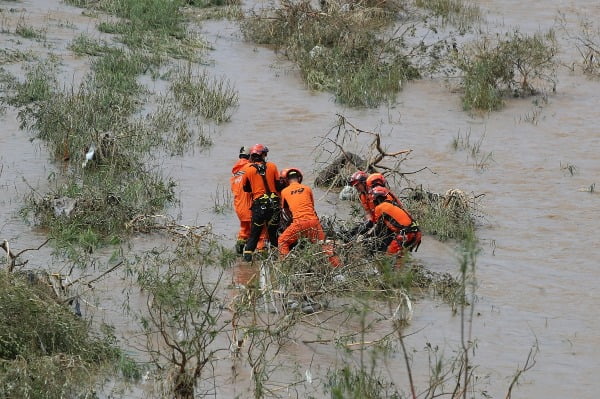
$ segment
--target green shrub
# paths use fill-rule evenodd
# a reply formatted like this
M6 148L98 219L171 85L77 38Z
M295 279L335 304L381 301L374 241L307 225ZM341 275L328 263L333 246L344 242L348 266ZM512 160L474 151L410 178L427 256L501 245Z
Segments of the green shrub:
M43 279L43 275L14 275L0 270L0 398L48 398L74 397L92 390L102 372L107 373L119 363L119 359L124 358L121 352L115 345L115 338L110 334L95 334L87 322L77 317L66 307L58 301L49 285Z
M259 15L246 18L242 23L242 31L246 38L256 43L270 45L281 51L291 60L299 66L302 77L311 89L331 91L340 103L352 106L363 106L374 107L387 100L393 99L400 89L403 81L419 77L418 71L403 52L404 41L399 38L388 40L382 38L381 32L395 17L395 12L398 7L396 2L386 2L346 9L340 8L341 4L331 6L326 13L320 12L307 1L298 2L282 1L280 7L273 10L264 11Z
M500 109L503 104L503 99L508 95L523 97L533 95L548 87L555 90L555 78L557 45L553 32L539 33L530 36L524 35L517 31L507 35L504 39L499 38L494 42L488 39L479 41L456 57L458 68L463 71L463 105L466 110L477 109L488 111Z

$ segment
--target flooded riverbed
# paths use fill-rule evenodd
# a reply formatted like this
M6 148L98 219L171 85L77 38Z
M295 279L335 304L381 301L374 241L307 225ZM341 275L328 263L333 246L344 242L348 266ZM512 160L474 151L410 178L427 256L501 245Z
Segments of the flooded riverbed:
M181 208L173 211L184 225L212 224L215 232L232 238L238 225L233 213L215 214L212 210L215 196L228 187L228 178L240 146L260 142L270 147L269 158L281 168L295 166L304 170L311 185L315 170L314 148L336 122L336 113L342 114L362 129L382 132L383 141L392 150L411 148L413 153L402 166L408 171L429 167L411 178L435 193L454 188L482 195L481 204L485 216L477 233L483 244L477 263L478 297L473 334L477 341L473 363L477 365L476 375L490 376L486 390L494 398L504 398L513 374L522 366L532 345L537 342L540 350L535 367L525 374L513 397L532 398L594 398L600 387L596 374L600 371L600 320L597 309L600 299L596 285L600 279L596 256L600 255L596 235L600 196L589 188L600 182L600 84L564 67L559 71L557 90L538 106L529 99L510 99L502 110L483 116L470 116L462 110L459 95L451 93L443 81L427 80L406 83L394 106L371 110L346 109L335 104L330 94L308 92L293 67L271 51L244 42L234 22L206 22L201 31L213 45L211 70L229 78L239 93L239 105L230 122L219 127L213 136L214 145L208 150L165 161L167 173L177 181ZM43 193L47 176L54 170L43 147L18 128L17 113L10 109L1 118L4 129L1 137L2 237L22 247L36 246L45 239L43 233L34 231L15 214L30 186ZM592 20L600 20L600 6L591 1L551 1L532 3L505 0L478 2L493 29L507 29L518 26L525 33L552 26L558 11L586 13ZM424 299L415 304L415 313L408 330L417 332L406 340L408 346L417 350L414 361L422 383L426 372L426 358L419 358L427 342L447 348L449 356L457 345L460 321L446 305ZM81 10L54 2L0 2L3 10L13 6L33 21L46 21L45 16L59 14L58 20L76 20L77 25L67 28L46 22L48 39L54 52L67 54L68 30L93 29L93 21L82 21ZM434 271L458 273L453 245L427 236L415 258ZM306 368L340 361L333 350L298 343L283 354ZM486 168L478 168L465 151L453 151L452 139L469 132L474 140L482 137L481 151L492 156ZM344 205L336 204L336 196L316 190L317 211L322 215L348 211ZM82 71L81 60L63 59L64 70ZM566 46L561 53L564 65L572 65L576 52ZM223 386L218 397L228 397L245 391ZM121 320L119 304L113 309L105 305L110 319ZM399 372L391 375L400 387L406 387L406 376ZM13 37L0 36L4 48L18 45ZM572 175L565 165L577 167ZM394 368L403 364L395 358ZM218 374L226 374L224 365Z

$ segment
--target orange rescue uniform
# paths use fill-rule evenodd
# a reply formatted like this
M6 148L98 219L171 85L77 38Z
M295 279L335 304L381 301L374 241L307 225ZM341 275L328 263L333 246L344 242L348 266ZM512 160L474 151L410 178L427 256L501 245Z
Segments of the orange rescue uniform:
M371 196L367 193L365 193L359 192L359 199L362 206L365 212L366 217L369 221L374 223L375 221L375 215L374 211L375 209L375 205L372 200Z
M230 179L230 185L233 196L233 206L240 222L240 229L237 236L237 239L244 242L250 237L251 225L251 215L252 195L243 190L242 180L245 173L245 169L248 165L250 161L244 158L240 158L235 164L232 169L232 176ZM263 230L257 246L258 250L264 248L264 241L267 237L267 233Z
M411 251L417 250L421 242L422 235L418 226L407 212L399 206L385 199L375 207L375 222L383 222L388 229L388 233L384 239L381 249L385 249L388 254L394 254L399 253L401 256L405 247Z
M280 235L278 241L278 247L281 255L287 255L290 251L290 246L297 242L301 238L305 238L314 243L325 240L325 235L314 207L314 199L312 190L307 186L297 182L293 182L281 192L282 208L285 210L289 209L292 216L292 222ZM328 256L330 262L334 267L339 266L341 262L338 257L333 254L333 248L328 245L324 245L323 249Z
M270 162L250 162L245 174L244 173L243 183L244 191L251 193L252 200L255 200L268 193L264 181L258 170L263 164L265 169L264 176L268 185L269 192L278 194L276 183L279 179L279 174L276 165Z
M251 162L244 168L244 172L241 183L245 192L250 193L252 199L251 210L251 225L250 236L246 242L244 252L253 252L257 246L261 232L266 228L271 245L275 247L278 245L277 235L277 231L279 223L280 208L278 188L279 174L276 165L270 162Z
M240 158L232 168L232 176L230 179L230 184L233 197L233 203L234 209L240 221L240 230L238 234L238 239L246 241L250 234L250 229L251 213L250 209L252 202L252 198L250 194L243 191L242 180L245 172L244 169L249 163L248 159Z

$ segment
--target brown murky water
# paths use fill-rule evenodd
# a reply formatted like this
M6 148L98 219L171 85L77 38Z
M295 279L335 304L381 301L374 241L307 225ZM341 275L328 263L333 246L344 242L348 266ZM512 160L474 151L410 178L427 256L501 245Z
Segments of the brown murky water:
M213 199L226 185L239 146L262 142L270 147L270 159L281 168L295 166L305 170L309 184L314 176L314 148L336 120L335 113L341 113L362 129L381 131L390 149L412 148L413 154L403 165L409 171L427 166L435 173L421 172L414 179L430 191L443 192L452 187L482 195L486 219L478 234L485 244L478 260L478 314L472 332L478 343L474 359L478 376L490 376L486 389L493 398L504 397L514 371L523 364L534 341L540 346L536 367L526 373L514 396L525 398L595 398L600 390L600 329L598 281L600 195L584 191L595 183L600 184L600 84L565 68L559 71L557 90L540 109L529 100L510 100L502 111L482 117L471 117L461 110L459 96L450 93L442 82L426 80L407 84L394 107L371 110L350 110L337 106L329 94L308 92L290 65L269 51L243 42L235 25L227 22L209 22L201 29L216 50L209 55L214 61L214 72L228 77L239 92L240 105L230 122L218 128L214 136L215 145L209 150L166 161L167 172L179 182L182 224L212 224L216 232L232 237L238 224L233 213L219 215L212 212ZM15 112L9 108L1 118L3 129L0 139L0 203L2 207L1 238L21 247L35 246L46 238L22 223L16 212L31 186L43 193L53 169L42 145L28 140L29 134L19 130ZM72 58L65 46L77 31L93 32L95 21L81 16L81 10L51 1L39 1L0 2L3 11L0 17L16 20L7 8L14 7L27 19L48 28L46 47L9 34L0 34L0 43L7 48L31 45L39 52L64 56L63 68L67 81L76 81L87 69L85 59ZM518 26L524 33L552 27L557 11L586 13L592 20L600 20L600 5L591 0L530 2L503 0L478 2L486 14L489 29L505 31ZM460 320L444 305L429 301L417 302L410 330L419 332L409 338L406 344L420 352L414 356L418 382L426 377L426 359L421 351L427 342L446 348L449 357L458 342ZM316 375L343 360L329 347L298 344L291 346L284 355ZM456 273L453 246L427 237L416 257L433 270ZM484 136L480 150L494 159L484 171L474 167L472 158L451 148L453 138L470 131L474 140ZM121 314L120 304L108 292L102 316L123 327L125 336L135 330ZM317 191L319 214L346 212L333 196ZM401 359L391 359L391 376L400 387L407 387ZM247 396L243 388L224 384L218 391L218 397ZM576 51L565 44L561 55L566 66L575 61ZM560 165L576 165L577 173L571 177ZM229 376L229 365L216 369L224 380ZM43 260L31 256L31 265L43 265ZM238 382L249 376L242 370ZM18 72L18 66L8 65L9 70Z

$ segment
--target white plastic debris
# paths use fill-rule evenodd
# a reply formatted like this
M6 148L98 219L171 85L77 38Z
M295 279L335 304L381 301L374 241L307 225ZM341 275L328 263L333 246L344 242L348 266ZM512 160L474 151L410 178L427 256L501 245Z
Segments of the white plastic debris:
M52 204L54 211L55 217L66 216L70 216L76 205L76 200L68 197L61 197L52 200Z
M404 293L401 293L401 300L396 308L393 313L391 319L395 321L411 321L413 314L412 303L408 296Z
M339 195L339 199L342 200L354 201L358 199L358 194L356 190L351 186L346 186L340 191Z
M310 50L309 54L311 58L314 58L322 53L323 49L321 46L317 45Z
M310 371L310 370L307 369L305 372L306 381L310 384L312 384L312 375Z
M93 142L89 147L85 155L85 159L83 163L82 164L82 168L85 168L88 162L92 160L95 154L96 148Z

